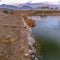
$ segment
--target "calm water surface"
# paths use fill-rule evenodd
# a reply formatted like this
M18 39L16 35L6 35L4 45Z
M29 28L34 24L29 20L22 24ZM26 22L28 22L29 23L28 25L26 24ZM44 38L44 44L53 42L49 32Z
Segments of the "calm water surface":
M35 35L37 42L38 40L39 47L37 48L38 50L39 60L60 60L60 16L31 16L33 17L29 16L31 17L27 17L32 19L36 21L35 22L36 26L32 29L33 31L34 37Z

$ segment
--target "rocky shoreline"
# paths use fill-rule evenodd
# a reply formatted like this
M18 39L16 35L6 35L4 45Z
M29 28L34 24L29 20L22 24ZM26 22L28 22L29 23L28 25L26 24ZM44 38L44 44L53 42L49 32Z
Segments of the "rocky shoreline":
M32 33L32 29L28 26L23 17L21 17L23 23L25 28L26 28L27 32L27 37L29 48L29 52L31 55L31 59L34 60L38 60L37 56L36 55L36 48L34 46L35 40Z

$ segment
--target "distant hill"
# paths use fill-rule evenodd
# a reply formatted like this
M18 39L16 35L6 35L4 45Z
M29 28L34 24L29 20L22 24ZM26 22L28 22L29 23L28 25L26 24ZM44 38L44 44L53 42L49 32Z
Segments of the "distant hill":
M31 10L32 8L33 7L26 5L24 5L18 9L23 10Z
M57 9L55 8L60 9L60 4L56 5L57 4L53 4L43 3L24 3L22 4L17 4L17 6L13 4L14 5L8 5L4 4L0 5L0 8L6 8L16 10L16 9L19 10L40 10L42 8L40 7L46 6L44 7L49 6L49 8Z
M31 8L33 11L33 9L36 10L41 9L42 6L49 6L49 8L55 8L53 9L57 8L60 9L60 4L54 4L42 3L24 3L26 4L21 4L17 6L20 8L20 6L25 6L23 7L24 9L26 5L27 6L32 7ZM28 8L28 7L27 7L27 8Z
M13 9L15 10L19 8L18 7L11 5L2 4L1 6L0 4L0 8L4 8Z
M26 6L24 5L29 6L33 8L36 8L44 4L42 3L27 3L18 5L19 7L22 6Z

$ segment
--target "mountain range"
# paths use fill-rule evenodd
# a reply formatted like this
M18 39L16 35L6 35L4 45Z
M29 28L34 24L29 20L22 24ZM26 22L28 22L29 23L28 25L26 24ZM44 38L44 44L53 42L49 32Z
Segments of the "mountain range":
M15 10L19 8L18 7L11 5L2 4L1 6L0 4L0 8L4 8L13 9Z
M36 10L41 9L42 6L45 6L43 7L48 6L50 7L48 8L55 8L53 9L57 8L60 9L60 4L56 5L57 4L53 4L41 3L22 3L24 4L20 4L16 6L17 5L10 5L4 4L0 5L0 8L6 8L16 10L16 9L19 10Z

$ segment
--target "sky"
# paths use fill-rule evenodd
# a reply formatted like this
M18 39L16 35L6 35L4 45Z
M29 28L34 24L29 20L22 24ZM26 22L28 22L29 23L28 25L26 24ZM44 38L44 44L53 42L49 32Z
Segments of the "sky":
M0 4L11 4L18 3L18 4L30 2L33 3L45 2L53 3L58 4L56 3L60 2L60 0L0 0Z

